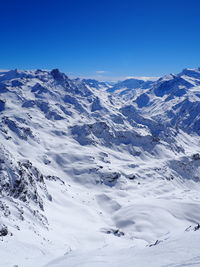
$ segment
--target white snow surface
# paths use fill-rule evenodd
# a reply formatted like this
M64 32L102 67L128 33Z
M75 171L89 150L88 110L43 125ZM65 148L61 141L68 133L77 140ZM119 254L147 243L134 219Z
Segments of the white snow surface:
M186 69L178 75L172 74L151 82L142 87L129 88L121 95L109 86L90 80L71 80L58 70L46 71L41 70L25 71L12 70L0 73L0 255L0 266L5 267L111 267L161 267L200 266L200 153L199 149L200 145L200 74L199 70Z

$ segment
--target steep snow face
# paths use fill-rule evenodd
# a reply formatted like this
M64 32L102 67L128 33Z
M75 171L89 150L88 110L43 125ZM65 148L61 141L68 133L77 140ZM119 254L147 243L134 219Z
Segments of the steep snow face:
M181 74L165 76L157 81L124 81L126 88L122 95L123 88L108 92L106 84L89 80L71 79L57 69L50 71L8 71L0 73L0 187L0 265L4 267L17 265L21 267L41 266L125 266L166 266L175 266L183 264L199 264L198 251L194 248L199 246L199 236L200 174L199 134L200 130L199 119L200 101L198 70L184 70ZM186 253L189 241L191 254ZM176 246L180 248L180 253L177 257Z

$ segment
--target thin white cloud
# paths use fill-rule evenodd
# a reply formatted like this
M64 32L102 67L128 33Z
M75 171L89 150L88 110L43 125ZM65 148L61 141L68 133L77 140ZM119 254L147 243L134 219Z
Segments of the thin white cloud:
M102 70L98 70L94 72L97 74L103 74L107 72L108 71Z
M89 73L85 75L81 74L69 73L66 74L68 75L72 78L76 78L78 77L82 79L94 79L100 81L106 81L113 82L122 81L128 79L134 78L135 79L141 79L145 81L155 81L160 77L152 77L128 76L115 76L111 75L112 73L113 72L102 70L96 70L98 71L93 71L89 76Z
M128 76L124 78L127 79L140 79L146 81L155 81L159 79L161 77L148 77L144 76L146 77L138 76Z

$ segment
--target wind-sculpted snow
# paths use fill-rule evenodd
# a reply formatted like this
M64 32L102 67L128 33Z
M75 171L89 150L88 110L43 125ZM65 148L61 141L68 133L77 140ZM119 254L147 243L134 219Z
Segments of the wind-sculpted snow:
M199 264L200 204L200 150L200 116L200 70L186 69L176 75L172 74L156 79L133 78L115 84L87 79L71 79L57 69L51 71L43 70L20 71L13 70L0 73L0 249L0 266L39 267L46 266L67 267L78 266L97 267L119 266L133 267L190 266Z

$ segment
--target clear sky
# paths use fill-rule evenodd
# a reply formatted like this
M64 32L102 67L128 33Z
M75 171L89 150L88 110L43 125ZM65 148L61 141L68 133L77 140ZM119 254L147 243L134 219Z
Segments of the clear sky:
M31 69L42 68L46 69L57 68L70 75L92 77L104 79L118 79L128 76L158 76L168 73L176 73L187 67L194 68L200 66L200 0L166 0L145 0L106 0L25 0L0 0L1 7L0 20L0 69Z

